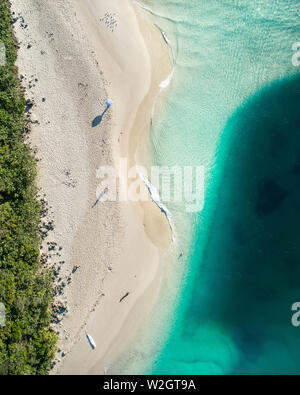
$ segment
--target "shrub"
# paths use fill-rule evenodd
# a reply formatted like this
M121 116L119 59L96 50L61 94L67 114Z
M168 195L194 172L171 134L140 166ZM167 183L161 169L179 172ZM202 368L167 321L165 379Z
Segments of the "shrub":
M40 257L39 248L41 241L39 232L40 212L40 206L36 197L36 165L28 147L22 141L22 136L27 126L24 114L25 106L25 99L19 84L15 63L16 59L16 48L11 26L8 0L0 0L0 41L4 43L6 50L6 66L0 66L0 300L6 307L6 326L0 329L0 374L47 374L55 354L57 336L50 328L50 314L52 277L50 273L40 270Z

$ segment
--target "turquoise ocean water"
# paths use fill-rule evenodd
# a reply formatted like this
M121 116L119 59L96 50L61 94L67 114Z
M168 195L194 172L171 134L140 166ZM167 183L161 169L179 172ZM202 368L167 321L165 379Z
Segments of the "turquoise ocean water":
M177 301L169 312L171 325L163 344L147 373L167 374L246 373L300 373L300 329L291 325L291 305L300 300L300 115L300 68L292 65L292 44L300 41L300 5L298 0L143 0L143 4L152 10L154 21L166 35L171 45L175 68L171 84L158 100L149 143L154 165L205 165L205 208L199 213L191 214L186 212L183 204L168 203L175 223L178 251L185 250L185 267Z

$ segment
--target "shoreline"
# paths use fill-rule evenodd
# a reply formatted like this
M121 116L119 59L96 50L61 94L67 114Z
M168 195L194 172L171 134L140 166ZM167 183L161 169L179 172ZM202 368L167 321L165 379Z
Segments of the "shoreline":
M54 6L49 0L41 0L38 6L34 0L12 0L13 11L20 15L28 26L25 30L21 23L15 24L15 32L20 43L18 64L28 98L35 103L30 113L33 121L30 143L37 151L39 162L39 186L50 204L49 216L55 224L54 232L43 243L42 252L49 260L48 267L57 273L55 283L56 294L54 304L61 316L51 326L59 333L59 350L51 374L101 374L106 373L134 338L136 333L153 307L159 281L162 251L166 250L171 242L170 230L164 216L151 200L145 203L109 202L90 209L96 199L97 180L96 171L99 166L116 164L118 157L128 157L130 166L134 165L137 146L142 159L147 160L147 145L154 97L159 93L159 85L170 74L171 64L166 44L160 32L142 11L128 1L83 1L57 1ZM115 102L97 128L91 128L92 119L102 110L108 95ZM114 19L115 31L100 20L106 12ZM98 345L94 351L90 348L85 335L85 330L92 335ZM128 291L129 295L122 303L118 302ZM74 272L76 264L80 268Z

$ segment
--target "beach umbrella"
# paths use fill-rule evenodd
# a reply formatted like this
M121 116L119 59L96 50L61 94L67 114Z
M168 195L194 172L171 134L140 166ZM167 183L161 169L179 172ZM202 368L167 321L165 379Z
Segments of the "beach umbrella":
M106 102L106 106L109 107L113 104L113 101L111 99L107 99Z

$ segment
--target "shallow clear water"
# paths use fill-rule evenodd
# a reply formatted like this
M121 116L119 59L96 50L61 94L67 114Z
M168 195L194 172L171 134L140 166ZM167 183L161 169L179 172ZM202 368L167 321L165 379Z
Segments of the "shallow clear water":
M300 278L297 266L300 254L297 224L300 200L298 196L300 150L299 115L300 100L299 69L292 65L292 44L300 40L299 4L297 0L162 0L143 0L144 4L153 9L155 23L165 32L171 44L175 63L175 72L171 85L158 100L159 111L155 113L150 142L154 164L167 165L204 165L206 173L206 194L204 211L197 214L186 213L183 204L169 204L176 225L178 249L186 252L186 271L177 306L172 317L172 326L164 345L152 365L151 373L196 373L257 373L300 372L300 357L295 350L300 342L299 329L290 326L291 304L300 298Z

